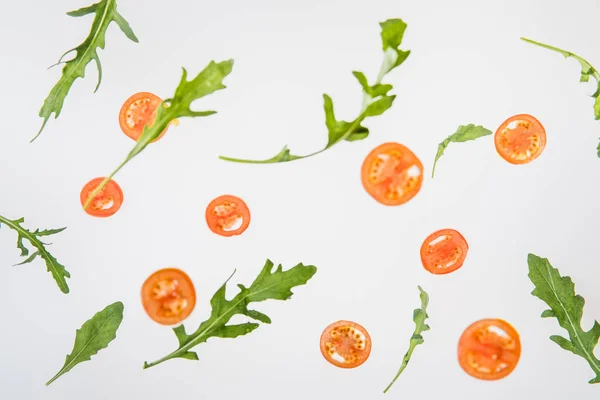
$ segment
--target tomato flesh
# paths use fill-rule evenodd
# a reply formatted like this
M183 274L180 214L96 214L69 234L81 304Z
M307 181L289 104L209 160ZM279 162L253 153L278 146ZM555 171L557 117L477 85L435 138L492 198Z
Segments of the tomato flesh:
M323 331L320 341L320 349L322 354L327 361L336 366L342 368L354 368L360 366L368 359L371 349L371 339L367 331L360 325L354 322L348 321L338 321L331 324Z
M546 144L546 132L544 127L537 119L530 115L526 114L520 114L511 117L502 123L496 132L494 137L496 149L500 156L508 162L514 164L525 164L534 160L540 156L544 149Z
M474 323L466 329L459 340L458 349L458 356L459 364L466 373L475 378L485 380L497 380L505 377L512 373L519 361L521 352L520 338L516 330L510 324L500 319L484 319Z
M124 199L123 193L119 185L114 180L110 180L103 189L100 190L85 210L86 213L94 217L105 218L114 215L120 208ZM80 201L83 206L93 192L105 178L99 177L88 182L83 188L80 193Z
M144 283L142 287L142 300L144 308L149 317L156 322L163 325L172 325L183 321L190 315L194 308L196 299L195 290L194 286L191 280L183 271L173 268L167 268L154 272Z
M416 155L404 145L391 142L382 144L371 151L364 160L361 171L361 179L364 187L368 194L381 204L388 205L401 205L412 199L420 190L423 178L423 165Z
M453 229L443 229L435 232L428 236L423 243L420 252L422 263L425 269L434 274L447 274L461 268L466 258L468 251L468 244L463 236L457 231Z
M141 92L133 95L125 101L120 111L119 118L119 123L122 130L127 136L136 141L138 141L146 125L151 126L155 121L158 107L163 101L157 96L148 92ZM157 141L163 137L169 127L167 127L153 142Z
M222 195L211 201L207 207L205 215L208 226L213 232L222 236L232 236L242 234L248 227L251 219L249 210L245 202L238 197L230 195Z

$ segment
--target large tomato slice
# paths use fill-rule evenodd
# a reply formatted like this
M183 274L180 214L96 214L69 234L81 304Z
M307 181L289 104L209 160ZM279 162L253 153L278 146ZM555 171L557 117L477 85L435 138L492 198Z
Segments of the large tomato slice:
M362 164L361 175L362 183L368 194L381 204L392 206L404 204L413 198L420 190L423 178L423 165L417 156L409 149L402 144L390 142L378 146L369 153Z
M472 324L466 329L460 338L458 346L458 360L462 369L472 377L484 380L496 380L506 377L514 370L520 358L521 350L520 338L516 330L508 323L500 319L483 319Z
M148 92L140 92L133 95L126 100L122 106L119 115L119 123L122 130L127 136L136 141L137 141L143 132L145 125L151 126L155 122L158 107L163 101L157 96ZM155 139L151 142L157 141L163 137L169 126Z
M88 207L85 210L86 213L95 217L105 218L114 215L120 208L124 199L123 193L119 185L114 180L110 180L103 189L99 191ZM105 178L99 177L88 182L83 188L80 193L80 201L83 206L93 192Z
M240 235L248 228L251 218L249 209L243 200L233 195L223 195L216 198L210 202L206 209L205 215L206 221L210 229L215 233L222 236L227 236Z
M371 351L371 339L367 331L360 325L354 322L348 321L338 321L329 325L323 332L320 339L320 349L322 354L327 361L336 366L342 368L354 368L359 366L367 360Z
M453 229L443 229L435 232L428 236L424 241L421 247L420 254L422 263L425 269L434 274L447 274L458 269L463 265L469 249L468 244L463 236L457 231Z
M143 307L150 318L156 322L163 325L174 325L179 323L186 319L194 309L196 301L196 295L194 286L191 280L187 274L180 270L175 268L165 268L157 271L150 275L143 284L141 292Z
M513 164L523 164L531 162L540 156L546 145L546 133L545 129L539 121L531 115L525 114L519 114L509 118L500 125L496 132L494 137L496 150L503 159Z

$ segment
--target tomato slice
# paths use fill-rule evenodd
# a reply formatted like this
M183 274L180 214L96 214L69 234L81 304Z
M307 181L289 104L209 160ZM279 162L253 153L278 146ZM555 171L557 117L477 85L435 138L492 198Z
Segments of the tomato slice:
M165 268L157 271L150 275L143 284L141 292L143 307L150 318L154 321L162 325L174 325L179 323L186 319L191 313L195 307L196 299L195 287L187 274L180 270L175 268Z
M482 319L469 326L464 332L460 338L458 346L458 360L461 367L470 376L483 380L496 380L506 377L514 370L520 358L521 350L521 345L518 333L509 323L500 319Z
M425 269L434 274L447 274L458 269L463 265L469 249L468 244L463 236L457 231L453 229L442 229L433 233L426 238L421 246L420 253L422 263Z
M122 130L127 136L136 141L138 141L146 124L150 126L154 123L156 116L156 111L162 100L157 96L148 92L140 92L133 95L126 100L122 106L119 115L119 123ZM162 133L155 139L151 142L154 142L162 138L168 129L168 125Z
M496 150L501 157L512 164L525 164L534 160L540 156L546 145L546 131L542 124L533 116L526 114L519 114L509 118L500 125L495 134L494 138Z
M124 200L123 192L118 184L114 180L110 180L103 189L99 191L90 204L85 210L86 213L95 217L109 217L115 214L120 208ZM88 182L83 188L80 194L80 199L82 206L83 206L89 197L105 178L99 177Z
M341 320L333 323L326 327L321 336L320 341L320 349L322 354L327 361L336 366L342 368L354 368L363 364L369 357L371 350L371 339L365 328L354 322Z
M413 198L420 190L423 179L423 165L417 156L409 149L402 144L390 142L379 145L369 153L362 164L361 175L362 183L367 193L380 203L388 206L404 204Z
M207 223L211 231L219 235L228 237L242 234L248 228L251 218L249 209L243 200L233 195L222 195L211 201L207 207L205 214Z

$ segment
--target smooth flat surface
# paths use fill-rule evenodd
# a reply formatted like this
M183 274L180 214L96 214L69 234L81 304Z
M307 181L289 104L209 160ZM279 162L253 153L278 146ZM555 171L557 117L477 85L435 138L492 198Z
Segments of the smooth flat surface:
M565 333L554 319L540 319L545 304L532 296L526 261L529 251L546 258L573 280L586 301L584 328L600 317L600 275L597 256L600 161L596 155L600 126L593 118L593 84L580 84L577 62L518 40L523 36L565 48L600 66L597 30L598 1L295 1L119 1L119 11L127 18L141 43L130 42L114 24L108 30L106 50L100 52L105 80L95 95L96 69L90 64L85 79L75 82L58 120L51 119L38 141L28 144L42 123L37 114L46 95L60 76L60 69L45 70L65 51L83 41L93 18L69 18L64 12L89 5L86 1L56 0L6 3L0 28L2 133L0 137L0 213L12 219L24 216L27 228L69 228L52 239L51 251L71 271L70 294L62 295L41 260L20 267L15 232L0 228L0 267L2 271L0 349L0 398L25 400L174 399L383 399L382 391L397 371L413 330L412 311L419 304L417 284L430 293L430 330L387 397L432 399L587 399L597 397L600 389L587 383L593 373L584 360L561 349L547 337ZM152 322L142 310L139 292L144 279L157 269L176 265L194 280L199 300L186 325L194 329L209 315L209 298L236 267L233 283L249 284L268 258L289 268L299 262L317 265L318 273L287 302L264 302L256 308L272 317L273 323L237 339L212 339L196 348L201 361L175 360L145 371L141 367L177 348L173 332ZM129 164L115 178L125 193L125 204L115 216L103 220L89 217L80 208L79 193L85 183L114 169L135 143L119 130L117 118L123 101L137 91L150 91L164 98L172 95L184 66L194 75L211 60L236 59L232 74L224 81L228 88L199 102L198 109L217 109L217 116L185 120ZM399 17L409 23L402 49L413 50L409 60L386 78L398 96L392 110L366 122L372 135L365 141L343 144L308 160L276 165L241 165L218 160L217 155L267 159L287 144L298 155L320 149L326 139L321 94L332 95L338 118L351 120L360 108L361 91L350 71L361 70L373 81L382 58L378 22ZM463 329L476 320L491 317L505 318L521 333L522 359L512 375L498 382L480 382L463 373L456 360L456 344ZM372 200L360 186L360 166L368 151L386 141L397 141L411 148L424 163L427 177L418 196L402 207L385 207ZM440 161L433 181L429 176L438 143L462 124L481 124L493 130L509 116L529 112L545 124L549 144L539 160L524 166L511 166L496 154L492 137L450 146ZM72 347L76 329L96 312L118 299L125 303L125 318L114 342L88 362L79 365L48 388L43 384L59 370ZM363 324L373 339L372 357L358 369L341 370L324 361L317 346L322 329L339 318ZM445 226L461 231L471 246L464 268L447 276L431 276L420 265L419 250L423 238ZM205 205L226 192L243 197L253 213L249 229L239 238L221 238L211 233L204 220Z

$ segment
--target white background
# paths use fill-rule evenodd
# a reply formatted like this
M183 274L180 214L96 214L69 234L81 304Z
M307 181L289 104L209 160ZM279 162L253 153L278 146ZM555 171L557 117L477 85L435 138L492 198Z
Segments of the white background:
M130 42L113 23L108 30L106 50L100 52L105 79L95 95L96 71L91 65L84 80L76 80L58 120L51 119L38 141L28 144L42 122L37 113L61 69L46 70L64 51L80 43L87 34L93 17L74 19L64 13L90 4L77 0L8 2L0 28L2 133L0 137L0 214L12 219L24 216L27 228L69 228L52 239L51 250L72 274L68 296L61 293L41 260L20 267L15 232L0 228L1 292L0 399L233 399L378 398L398 368L413 330L412 311L419 304L417 284L431 294L429 333L387 398L458 399L597 398L599 388L586 382L594 376L586 361L557 347L547 337L565 333L554 319L540 319L545 304L532 296L526 261L528 251L547 258L564 273L573 277L578 292L586 298L584 328L600 317L598 248L600 160L596 156L600 125L593 117L593 84L580 84L577 62L518 40L521 35L569 49L600 66L597 44L598 1L332 1L120 1L118 10L127 18L141 43ZM185 325L194 328L209 315L209 298L236 267L238 271L231 283L250 283L268 258L289 268L299 262L317 265L318 273L287 302L267 301L256 308L272 317L273 323L238 339L214 339L196 348L201 361L174 360L144 371L141 366L174 350L178 344L171 330L152 322L142 310L139 291L144 278L159 268L175 266L188 272L197 287L198 304ZM220 111L209 118L184 119L159 142L150 146L115 177L125 193L124 207L110 219L95 219L81 211L79 191L90 179L110 173L135 143L118 129L118 112L124 100L137 91L149 91L168 98L179 82L182 65L194 76L211 60L235 59L234 71L225 81L228 88L198 102L198 108ZM366 122L372 133L366 141L342 144L314 158L279 165L244 165L219 161L218 155L267 159L287 144L298 155L322 148L326 137L321 94L331 94L339 118L352 119L361 105L361 91L350 71L361 70L373 81L382 58L378 22L399 17L409 23L402 48L413 50L407 61L386 78L398 96L392 110ZM524 352L514 374L497 382L478 381L463 373L456 360L456 344L463 329L476 320L489 317L505 318L520 332ZM397 141L410 147L424 163L427 176L419 195L401 207L384 207L368 196L360 184L360 166L369 150L386 141ZM549 141L541 157L529 165L513 166L497 156L492 137L449 146L432 181L429 176L438 143L462 124L475 123L494 129L509 116L529 112L546 126ZM59 370L72 347L76 329L96 312L118 299L125 303L125 318L111 346L47 387L43 384ZM368 329L374 343L370 359L359 368L343 371L325 362L317 346L322 329L338 319L354 320ZM471 247L464 268L447 276L431 276L420 265L419 249L423 239L433 231L447 226L463 232ZM244 197L252 212L251 226L241 237L225 238L210 233L204 219L205 206L224 192Z

